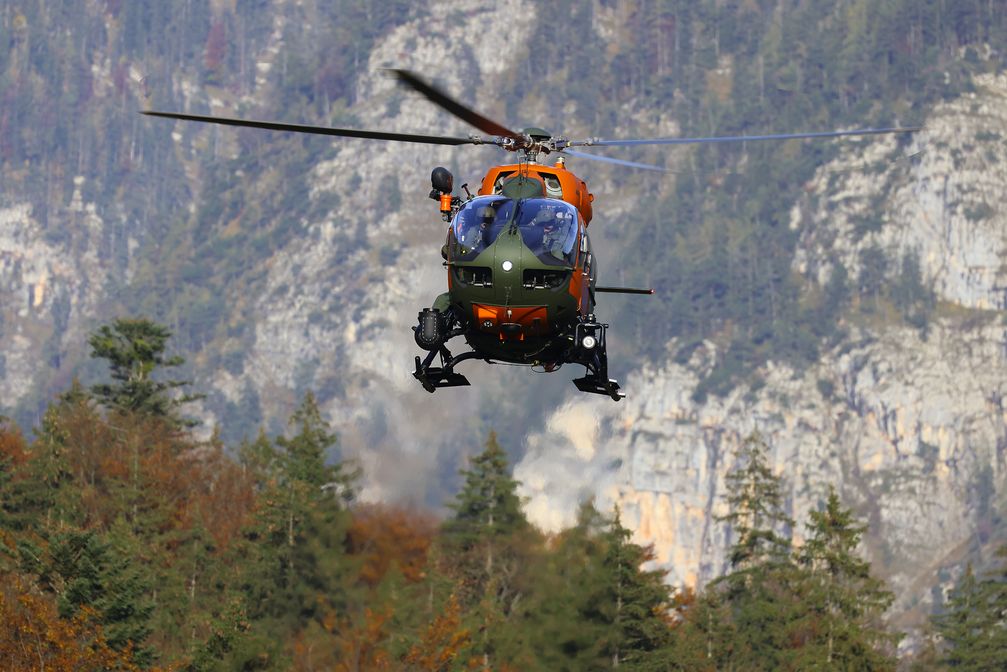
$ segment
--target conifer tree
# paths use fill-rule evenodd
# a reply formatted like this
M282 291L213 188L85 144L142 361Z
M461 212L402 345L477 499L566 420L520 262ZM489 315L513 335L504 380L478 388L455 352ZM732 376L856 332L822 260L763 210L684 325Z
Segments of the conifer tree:
M608 624L604 647L614 668L622 666L626 669L647 669L656 657L655 653L670 643L669 622L665 616L670 602L669 588L663 581L663 571L645 571L641 566L653 559L652 550L630 542L631 532L621 524L621 513L617 507L609 528L603 538L606 548L603 558L599 589L595 596L599 610L604 616Z
M717 592L716 600L723 608L706 610L710 621L704 625L711 638L708 642L709 657L718 661L718 667L728 667L772 670L783 667L789 654L788 632L802 611L794 587L799 583L797 569L790 556L789 530L794 524L784 510L781 481L772 472L767 459L767 446L762 436L755 432L743 442L738 451L735 469L727 476L729 513L717 520L729 523L736 538L728 553L731 571L711 584L710 590ZM729 639L712 639L714 633L731 632Z
M68 458L68 435L65 425L66 402L61 402L48 408L38 429L37 436L30 449L27 460L18 470L20 477L11 481L10 491L5 494L5 505L9 511L9 523L13 529L38 533L58 524L80 522L80 492L75 485Z
M135 412L168 418L180 426L192 426L196 422L179 417L176 410L183 404L200 399L202 395L183 394L177 397L169 395L172 391L190 384L186 381L154 379L160 369L179 366L185 362L180 356L166 357L165 352L171 333L167 328L144 318L135 319L119 318L110 325L104 325L89 337L92 357L108 360L114 384L98 384L92 387L93 395L106 407L122 411Z
M937 627L944 640L944 662L951 670L975 671L1007 668L1007 628L1004 624L1004 616L1007 612L1007 563L991 576L981 581L976 578L970 564L952 594L945 613L936 618ZM1007 545L998 550L998 556L1007 558Z
M151 631L150 620L153 607L148 597L150 578L136 557L136 540L132 538L125 523L120 521L108 537L92 530L66 528L52 532L44 547L21 546L22 565L25 570L38 576L41 585L56 595L60 614L64 618L71 619L82 609L92 609L105 631L108 644L117 651L131 649L134 661L147 666L152 660L154 652L143 644Z
M791 542L782 532L793 527L794 521L785 513L780 479L774 475L767 461L767 445L760 434L754 433L745 439L737 454L736 467L726 477L728 493L727 498L730 512L716 520L728 523L736 539L729 550L729 561L735 575L766 564L788 563Z
M495 432L491 432L485 445L485 450L473 459L470 468L461 472L465 479L465 484L451 507L456 514L445 526L445 532L467 550L477 544L505 537L529 527L521 507L520 499L516 493L517 483L510 475L507 456L498 443ZM492 543L487 546L486 571L491 572L493 563Z
M527 564L525 558L535 536L522 511L520 499L516 493L517 483L511 476L506 455L497 441L495 433L490 432L484 451L473 459L470 468L461 472L465 479L463 489L450 506L456 513L444 526L445 541L452 554L453 571L459 583L458 598L464 609L472 609L472 616L481 635L476 644L482 650L484 667L490 665L491 655L498 643L511 634L507 625L518 592L516 588Z
M522 627L529 633L530 647L534 650L541 669L567 671L605 669L611 667L611 654L604 649L610 623L600 609L605 600L598 595L603 574L602 564L606 550L604 537L610 522L597 510L592 502L584 502L579 509L575 525L559 534L552 549L540 555L533 571L534 585L525 607Z
M235 549L235 557L245 559L241 582L250 618L266 622L270 630L289 634L328 613L345 613L356 568L345 552L346 536L350 521L345 505L352 497L356 473L345 470L344 465L328 460L337 440L323 418L314 396L309 392L290 420L295 435L276 439L275 476L269 479L260 495L261 508L245 533L245 542Z
M801 596L806 616L802 620L806 626L807 639L803 639L797 658L801 666L847 669L895 669L894 646L899 637L886 632L881 624L882 615L895 599L881 581L871 576L869 563L859 557L855 551L867 526L856 521L851 510L843 508L834 489L830 487L824 510L810 512L809 537L799 554L799 565L807 571Z

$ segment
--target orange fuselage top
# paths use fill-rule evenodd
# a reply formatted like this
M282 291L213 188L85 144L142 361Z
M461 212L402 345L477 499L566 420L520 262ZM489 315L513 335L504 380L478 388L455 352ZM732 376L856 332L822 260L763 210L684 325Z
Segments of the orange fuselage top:
M562 161L558 161L554 166L534 163L524 163L492 167L487 173L478 192L479 195L491 195L499 192L500 183L507 178L521 175L542 182L546 197L559 198L575 206L584 218L585 224L589 224L592 217L592 202L594 198L584 181L565 168Z

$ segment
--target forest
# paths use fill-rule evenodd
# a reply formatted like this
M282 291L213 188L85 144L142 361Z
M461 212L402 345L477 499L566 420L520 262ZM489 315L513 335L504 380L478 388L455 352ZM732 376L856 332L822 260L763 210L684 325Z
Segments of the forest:
M165 356L171 331L151 320L120 318L90 334L91 355L108 369L107 381L86 389L76 382L51 403L31 441L8 419L0 432L0 655L9 671L52 669L99 670L706 670L897 669L899 636L883 620L893 596L860 554L865 526L830 488L806 521L790 520L763 438L754 433L740 446L737 467L728 475L729 514L717 521L732 542L726 572L699 591L667 586L662 572L651 569L652 551L633 542L618 513L583 502L574 527L546 535L527 521L504 453L492 432L462 470L463 484L442 516L419 508L356 502L357 466L338 459L338 444L310 391L291 416L287 433L271 439L262 432L235 445L194 439L183 409L195 397L187 382L170 378L181 358ZM901 657L906 670L990 670L1007 666L1007 548L1001 569L992 575L965 572L923 645ZM799 523L804 543L792 544Z

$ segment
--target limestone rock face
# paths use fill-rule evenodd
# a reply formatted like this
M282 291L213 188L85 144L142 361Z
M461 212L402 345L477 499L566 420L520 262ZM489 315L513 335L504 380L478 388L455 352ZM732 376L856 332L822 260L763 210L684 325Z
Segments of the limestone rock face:
M793 208L791 226L802 232L801 250L797 258L798 269L825 284L837 260L845 266L851 278L859 276L864 250L875 246L895 263L890 265L896 272L904 255L917 255L923 276L941 299L969 308L1001 309L1007 306L1007 268L1001 263L1007 250L1007 142L1007 74L976 76L976 92L936 106L928 116L921 134L911 141L889 137L883 140L857 141L844 146L839 158L820 168L806 187L807 197Z
M62 234L55 236L43 226L28 203L19 203L0 208L0 336L4 343L0 356L0 395L11 407L39 389L44 383L37 372L44 367L60 368L60 352L83 349L84 334L81 323L95 312L114 273L113 264L103 254L107 249L113 228L98 215L94 203L85 203L80 195L84 177L76 177L72 201L56 214Z

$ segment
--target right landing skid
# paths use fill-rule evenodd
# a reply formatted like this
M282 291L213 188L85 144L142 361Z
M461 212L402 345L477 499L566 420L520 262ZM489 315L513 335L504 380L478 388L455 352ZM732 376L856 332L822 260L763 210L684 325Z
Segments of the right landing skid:
M437 388L464 386L471 385L465 376L455 372L450 367L434 367L426 366L424 367L420 357L416 355L414 377L420 382L424 389L431 393L435 392Z
M606 336L607 324L597 323L593 315L589 315L585 321L578 324L575 331L575 341L578 345L575 361L585 366L586 376L572 381L579 391L608 396L615 401L619 401L627 396L620 389L619 383L614 379L608 378L607 365ZM586 343L591 343L591 347L587 347Z
M583 392L599 394L608 396L614 400L619 401L626 397L625 393L620 391L620 384L614 379L608 379L594 375L589 375L572 381L577 389Z

